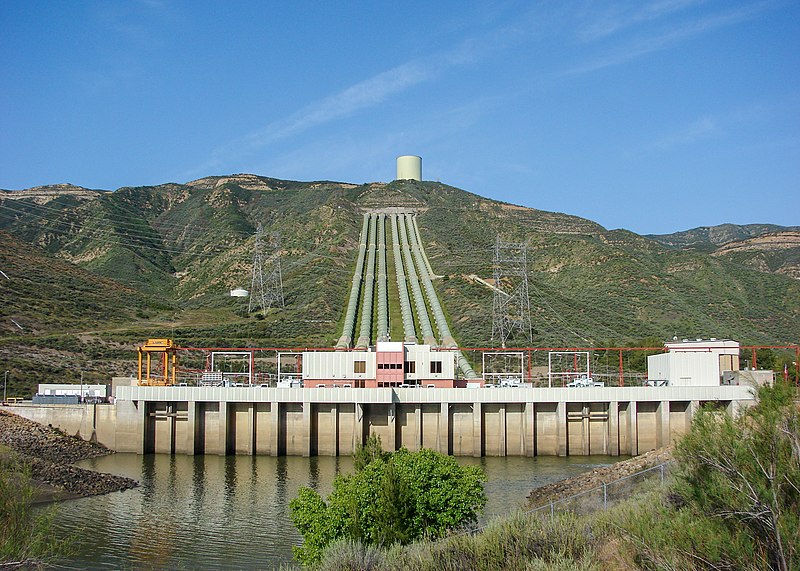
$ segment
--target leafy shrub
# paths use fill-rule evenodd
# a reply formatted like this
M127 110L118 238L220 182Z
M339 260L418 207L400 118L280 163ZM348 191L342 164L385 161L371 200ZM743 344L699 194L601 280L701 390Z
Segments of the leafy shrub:
M440 538L450 530L476 522L478 514L485 506L486 496L483 487L485 475L480 468L472 466L462 467L451 457L426 449L414 453L402 449L389 455L378 454L355 473L337 477L332 492L326 502L314 491L304 486L290 504L293 522L304 538L304 543L295 549L295 557L304 564L312 564L319 561L325 547L337 539L348 538L372 545L404 544L422 537Z

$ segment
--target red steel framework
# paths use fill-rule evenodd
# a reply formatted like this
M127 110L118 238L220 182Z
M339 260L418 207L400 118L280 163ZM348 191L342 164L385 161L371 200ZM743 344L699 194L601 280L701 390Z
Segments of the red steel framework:
M653 351L658 352L668 352L668 347L530 347L508 348L508 350L520 351L525 353L527 357L527 374L530 379L532 375L532 354L537 353L554 351L569 352L618 352L618 386L625 386L624 357L625 352ZM355 351L356 349L345 349L329 347L251 347L174 347L178 351L199 351L203 352L218 351L247 351L251 353L250 361L254 364L254 356L256 352L322 352ZM795 385L800 387L800 345L796 344L788 345L756 345L740 346L739 350L750 350L752 357L752 369L757 368L757 350L762 349L795 350ZM460 347L458 348L437 348L433 350L442 351L489 352L498 350L493 347ZM716 348L709 347L705 350L711 351ZM695 350L703 350L701 346Z

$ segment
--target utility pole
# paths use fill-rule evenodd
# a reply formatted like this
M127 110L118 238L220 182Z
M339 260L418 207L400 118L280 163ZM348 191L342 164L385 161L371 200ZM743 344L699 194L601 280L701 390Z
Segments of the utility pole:
M520 337L530 345L532 341L532 330L528 284L527 255L527 243L516 243L506 242L498 235L495 242L493 268L494 285L492 331L492 345L499 344L503 349L517 331Z
M3 401L4 405L7 401L7 393L6 395L7 387L7 382L8 376L10 372L11 371L7 370L4 373L4 380Z

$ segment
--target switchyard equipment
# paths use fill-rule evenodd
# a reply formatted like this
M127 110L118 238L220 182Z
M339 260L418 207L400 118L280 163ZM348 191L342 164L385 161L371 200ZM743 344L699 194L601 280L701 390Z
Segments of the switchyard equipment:
M525 380L525 375L524 352L520 351L509 351L505 352L501 351L484 351L482 354L482 377L485 383L508 386L513 385L521 385Z
M220 373L222 382L226 384L230 383L233 384L246 381L248 385L252 385L254 364L254 355L252 351L212 351L210 355L210 366L208 372L215 373ZM238 371L224 370L233 368L232 366L238 365L242 370ZM237 381L237 379L242 379L242 381Z
M559 381L556 386L566 386L580 378L591 379L590 360L590 353L583 351L548 351L548 383L549 387L554 387L554 380ZM578 386L585 386L581 384Z
M277 355L277 387L289 387L302 386L302 372L303 353L295 351L279 351ZM287 359L293 371L288 371L284 370Z

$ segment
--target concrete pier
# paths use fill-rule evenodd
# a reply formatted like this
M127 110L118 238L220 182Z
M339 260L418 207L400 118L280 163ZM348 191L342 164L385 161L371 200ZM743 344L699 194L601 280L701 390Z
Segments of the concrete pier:
M692 415L702 403L714 402L732 412L754 402L748 386L694 387L629 387L450 389L422 388L346 388L152 387L118 387L116 405L29 405L6 408L29 419L62 428L66 432L96 439L118 452L180 454L333 456L348 455L371 434L380 435L384 448L417 450L424 447L459 456L634 455L669 444L689 429Z

